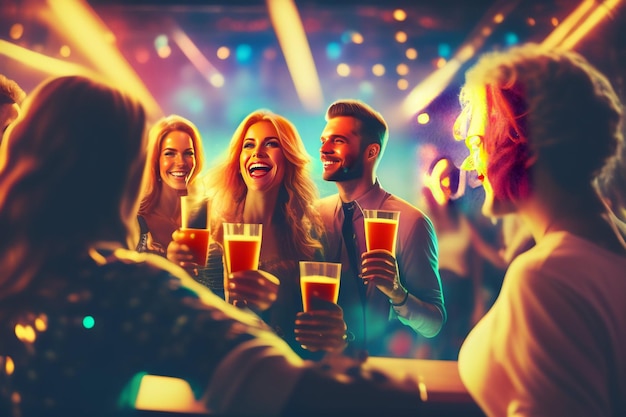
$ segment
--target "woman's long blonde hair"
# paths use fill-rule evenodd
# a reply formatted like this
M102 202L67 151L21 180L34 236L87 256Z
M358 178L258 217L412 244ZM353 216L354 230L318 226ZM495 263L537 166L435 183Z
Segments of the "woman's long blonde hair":
M237 221L242 212L247 190L246 185L241 175L239 162L245 133L253 125L262 121L270 122L276 129L281 148L287 161L284 178L280 190L273 221L284 229L283 251L292 256L303 256L310 258L321 246L315 236L322 236L322 220L313 205L319 195L317 188L311 178L309 166L311 159L295 126L284 117L261 108L247 115L237 128L233 135L226 153L221 161L207 173L205 184L211 203L211 211L218 240L221 233L221 222L226 221Z

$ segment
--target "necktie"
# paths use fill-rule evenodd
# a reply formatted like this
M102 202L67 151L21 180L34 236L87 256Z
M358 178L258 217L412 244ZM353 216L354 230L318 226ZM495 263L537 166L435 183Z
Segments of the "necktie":
M353 215L355 207L355 201L347 203L342 203L342 207L344 215L344 219L342 227L342 233L350 264L351 269L356 277L360 272L360 264L357 252L356 236L354 232L353 219Z
M357 249L358 247L354 230L353 219L354 212L357 207L355 201L347 203L342 203L342 207L344 215L344 220L342 226L342 232L344 244L346 249L352 273L352 277L355 281L356 287L358 290L361 307L362 321L360 331L353 329L361 334L362 340L354 347L355 349L352 354L356 357L366 357L367 347L366 314L366 287L359 275L361 268L360 254Z

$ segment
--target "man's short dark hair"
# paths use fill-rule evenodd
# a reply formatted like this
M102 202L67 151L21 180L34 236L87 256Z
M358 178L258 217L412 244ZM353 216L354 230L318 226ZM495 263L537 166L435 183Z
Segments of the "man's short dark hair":
M380 145L380 155L382 155L387 143L388 135L388 126L382 115L367 104L358 100L350 99L337 100L328 107L326 114L327 121L335 117L344 116L353 117L357 119L361 122L361 136L364 140L361 145L363 150L368 144L376 143Z

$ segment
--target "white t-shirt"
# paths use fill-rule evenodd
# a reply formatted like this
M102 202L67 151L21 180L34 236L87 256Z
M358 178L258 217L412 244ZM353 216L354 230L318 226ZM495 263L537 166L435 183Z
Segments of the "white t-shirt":
M516 258L507 271L500 294L492 308L468 335L459 353L459 372L467 389L488 416L580 417L626 416L626 256L619 256L571 234L560 232L546 235L534 248Z

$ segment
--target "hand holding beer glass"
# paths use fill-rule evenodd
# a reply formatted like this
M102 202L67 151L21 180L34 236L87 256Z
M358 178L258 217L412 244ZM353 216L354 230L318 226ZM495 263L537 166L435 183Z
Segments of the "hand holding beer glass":
M341 271L341 263L307 261L300 261L300 284L304 311L297 314L295 331L296 339L304 348L313 351L323 350L328 351L335 351L342 350L346 345L345 337L346 327L343 317L343 311L337 304Z
M206 266L207 262L210 235L208 215L208 208L207 206L206 219L197 219L198 213L202 212L200 204L207 204L206 201L200 202L191 196L181 196L181 227L176 234L176 241L180 244L184 244L189 248L191 257L188 261L198 266Z
M267 272L258 270L262 238L262 224L230 223L224 223L224 247L225 273L224 287L227 301L236 306L247 307L257 312L267 309L277 297L279 281L275 276Z
M365 283L373 283L377 288L391 299L403 298L406 290L400 286L395 256L398 231L398 225L400 212L396 211L363 209L367 253L362 253L362 271L361 276Z

